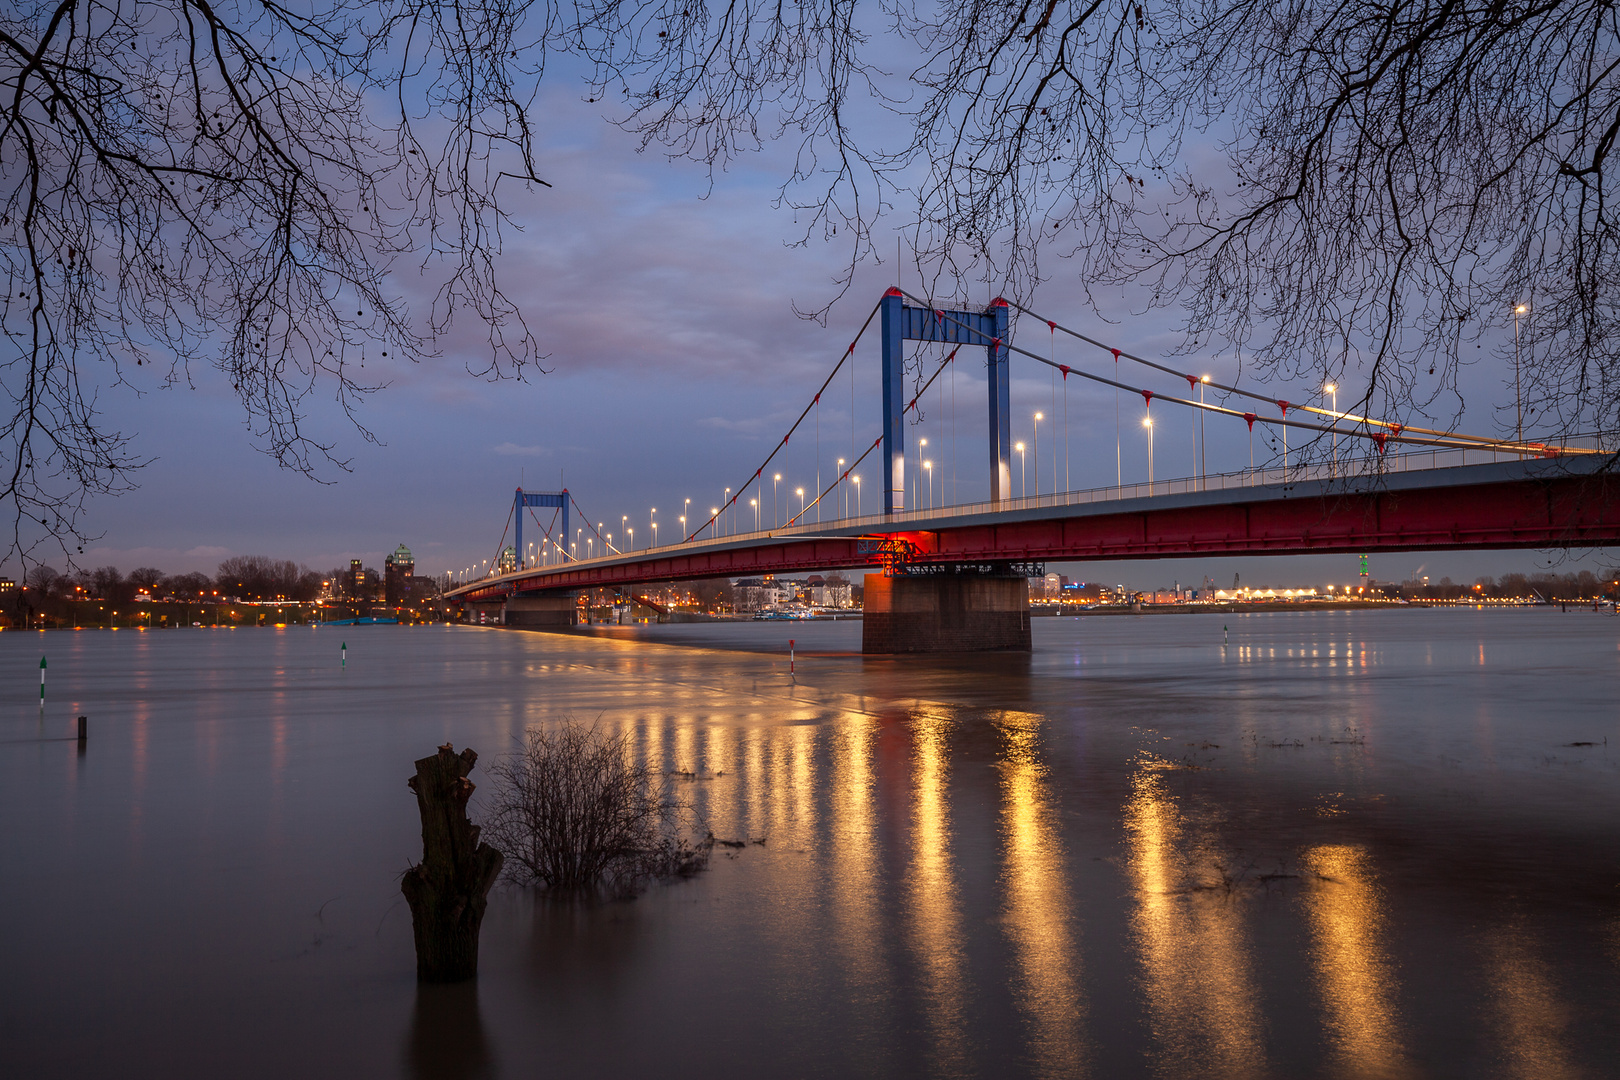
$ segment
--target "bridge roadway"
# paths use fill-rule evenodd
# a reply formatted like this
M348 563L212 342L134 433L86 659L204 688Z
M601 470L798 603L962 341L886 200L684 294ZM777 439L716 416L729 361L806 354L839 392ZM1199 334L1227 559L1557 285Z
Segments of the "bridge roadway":
M473 604L501 602L512 597L557 595L589 589L682 580L875 567L877 558L857 552L857 537L882 535L907 539L918 551L915 563L971 563L1161 558L1206 554L1237 555L1507 548L1579 548L1620 544L1620 475L1610 475L1610 454L1525 459L1504 451L1466 449L1389 455L1375 474L1344 475L1350 465L1257 470L1004 501L862 517L707 539L486 577L448 591L447 598Z

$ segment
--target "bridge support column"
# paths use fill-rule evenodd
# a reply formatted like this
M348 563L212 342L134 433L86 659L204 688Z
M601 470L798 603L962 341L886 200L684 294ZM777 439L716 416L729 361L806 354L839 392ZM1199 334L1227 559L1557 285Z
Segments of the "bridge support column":
M504 625L540 629L563 629L575 625L577 605L575 597L571 595L559 596L516 596L508 598L504 605L502 619Z
M876 654L975 651L1030 651L1031 645L1027 579L1020 577L968 575L925 575L885 577L882 573L865 575L862 652Z

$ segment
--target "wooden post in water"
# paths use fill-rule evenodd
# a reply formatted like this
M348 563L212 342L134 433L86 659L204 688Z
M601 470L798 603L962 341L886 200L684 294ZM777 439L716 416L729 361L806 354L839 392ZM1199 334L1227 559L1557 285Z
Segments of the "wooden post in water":
M480 828L469 821L465 807L476 786L467 777L477 761L477 753L468 747L458 755L448 742L434 755L416 761L416 775L407 782L416 795L421 816L424 854L422 862L406 871L401 886L412 912L419 981L454 982L476 977L479 929L487 904L487 895L505 862L502 852L479 840Z

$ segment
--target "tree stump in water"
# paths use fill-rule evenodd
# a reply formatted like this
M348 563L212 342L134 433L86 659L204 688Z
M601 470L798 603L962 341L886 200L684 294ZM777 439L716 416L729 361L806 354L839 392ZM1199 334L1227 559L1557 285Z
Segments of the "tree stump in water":
M407 782L416 795L421 816L424 854L422 862L406 871L401 886L412 912L419 981L454 982L476 977L479 929L487 904L487 894L503 866L502 852L479 840L480 828L469 821L465 807L476 786L467 778L478 757L470 747L457 755L447 742L435 755L415 761L417 773Z

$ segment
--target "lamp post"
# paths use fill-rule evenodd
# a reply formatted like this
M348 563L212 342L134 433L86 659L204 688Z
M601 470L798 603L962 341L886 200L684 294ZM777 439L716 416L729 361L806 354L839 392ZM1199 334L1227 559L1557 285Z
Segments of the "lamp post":
M796 493L799 497L801 502L801 511L799 517L803 516L805 505L805 493L804 488L800 487L796 489Z
M854 474L851 478L854 485L857 496L857 517L861 516L861 500L860 477Z
M1149 493L1151 497L1154 477L1153 448L1153 424L1151 416L1145 416L1141 422L1147 431L1149 439L1148 472Z
M847 488L842 484L843 474L843 467L846 459L838 458L836 463L837 471L840 482L841 506L841 517L847 518Z
M756 533L760 531L759 503L757 498L751 498L750 503L754 510L756 519L755 528Z
M918 444L918 462L922 460L923 453L927 445L927 438L920 438ZM918 489L917 495L912 504L915 505L921 502L921 493L920 489L921 485L918 485ZM917 479L921 479L921 471L919 470L917 474Z
M628 515L621 515L621 535L631 535L628 529ZM633 541L630 545L630 549L633 550Z
M779 508L778 491L780 482L782 478L780 473L773 474L773 527L779 527L781 520L779 514Z
M1519 339L1520 335L1520 319L1527 311L1527 305L1519 304L1514 308L1515 342L1515 393L1516 415L1516 441L1522 442L1522 412Z
M1337 427L1338 413L1336 399L1337 384L1331 382L1324 385L1324 391L1330 395L1333 415L1332 426L1333 430L1332 441L1332 456L1331 461L1332 465L1331 474L1336 476L1337 458Z
M730 509L730 490L727 486L724 490L720 513L724 513Z
M1205 410L1201 407L1199 411L1199 454L1200 466L1198 472L1201 490L1207 488L1205 477L1207 473L1207 446L1205 440L1206 425L1207 419ZM1210 377L1204 374L1201 378L1199 385L1199 403L1203 407L1205 386L1210 382Z
M1027 497L1027 489L1025 465L1025 444L1019 442L1015 444L1015 450L1019 453L1020 459L1021 498Z
M687 536L685 528L691 500L689 497L684 500L683 514L680 518L683 526L683 537Z
M933 509L932 470L932 460L924 460L923 466L928 478L928 505L929 509Z
M657 511L656 507L651 508L650 521L652 544L653 549L658 546L657 524L656 515Z
M1039 423L1045 418L1042 412L1035 412L1033 416L1034 422L1032 444L1032 455L1035 459L1036 485L1035 494L1038 501L1039 494L1038 436Z
M627 545L627 550L633 552L635 548L634 544L633 527L626 527Z

